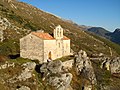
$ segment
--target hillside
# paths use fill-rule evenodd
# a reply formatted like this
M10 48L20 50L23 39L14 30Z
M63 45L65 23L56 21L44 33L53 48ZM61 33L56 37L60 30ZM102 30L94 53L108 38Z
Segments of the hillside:
M17 40L25 35L31 31L40 30L44 30L45 32L52 33L55 26L57 26L59 23L64 29L64 34L70 38L71 40L71 45L72 49L76 52L81 49L85 50L89 55L95 54L99 54L102 53L106 55L110 55L109 47L111 46L106 45L106 43L101 41L97 39L91 35L84 32L82 27L79 27L60 18L53 15L40 10L35 7L32 6L24 3L22 2L14 1L8 2L4 0L1 0L0 3L0 14L2 18L6 18L11 24L9 27L8 25L6 30L5 30L7 33L7 35L5 35L4 43L9 43L5 41L10 40ZM114 48L112 50L114 55L118 55ZM14 26L18 28L19 29L13 28L11 28L11 26ZM18 37L15 37L16 35ZM2 44L1 47L3 47ZM14 34L15 36L13 36ZM9 39L8 37L9 35Z
M103 28L99 27L92 27L86 30L94 33L98 35L106 38L112 41L113 42L118 43L116 44L120 44L120 39L119 41L120 35L120 29L118 28L117 30L116 28L114 32L110 32Z
M16 1L17 0L0 0L0 90L118 90L120 87L120 58L117 56L120 56L120 46L104 38L98 36L92 33L85 31L85 27L83 26L79 26L77 25L73 22L68 21L61 18L45 12L37 8L25 3ZM61 25L64 29L64 34L71 39L71 47L74 53L75 54L70 56L59 58L56 60L41 64L36 60L25 59L20 57L19 55L20 51L19 45L19 39L23 37L33 31L39 30L43 30L51 34L53 33L53 29L58 25Z

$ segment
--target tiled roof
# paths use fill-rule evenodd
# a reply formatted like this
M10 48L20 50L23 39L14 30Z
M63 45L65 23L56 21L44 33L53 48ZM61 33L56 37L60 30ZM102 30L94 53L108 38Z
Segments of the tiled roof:
M69 38L65 36L64 35L63 40L69 40Z
M40 38L47 40L53 40L56 39L49 34L50 33L37 32L32 32L32 34ZM69 40L69 38L65 36L64 36L62 40Z
M43 39L50 40L54 39L51 35L47 33L37 32L32 32L32 34L39 37Z

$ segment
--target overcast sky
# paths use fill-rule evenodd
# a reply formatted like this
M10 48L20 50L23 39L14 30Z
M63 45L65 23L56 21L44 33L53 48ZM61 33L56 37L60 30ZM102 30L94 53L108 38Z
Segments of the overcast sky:
M108 30L110 31L114 31L116 28L120 28L120 0L19 0L28 3L34 6L35 6L40 9L54 14L65 19L68 19L73 21L77 23L77 24L91 26L103 27Z

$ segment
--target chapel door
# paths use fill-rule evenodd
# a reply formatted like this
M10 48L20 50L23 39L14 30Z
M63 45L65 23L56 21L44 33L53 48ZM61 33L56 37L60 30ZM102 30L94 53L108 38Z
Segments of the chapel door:
M48 55L48 58L52 60L52 57L51 50Z

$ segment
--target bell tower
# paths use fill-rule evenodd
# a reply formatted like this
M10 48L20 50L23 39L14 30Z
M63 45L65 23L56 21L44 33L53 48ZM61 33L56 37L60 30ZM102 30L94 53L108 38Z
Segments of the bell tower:
M59 24L54 30L54 38L57 39L62 39L63 37L63 29Z

